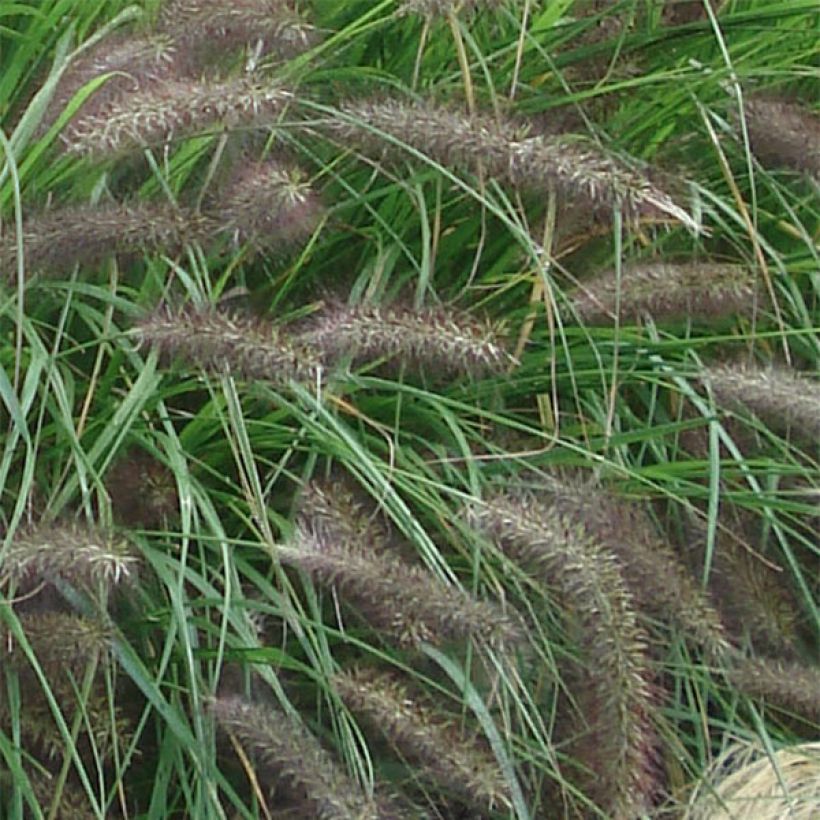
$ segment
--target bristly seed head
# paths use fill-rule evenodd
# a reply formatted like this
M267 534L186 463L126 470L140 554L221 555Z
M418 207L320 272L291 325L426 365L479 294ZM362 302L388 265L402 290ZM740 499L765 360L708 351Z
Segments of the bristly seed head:
M284 787L288 794L304 813L300 815L325 820L378 820L380 816L376 807L344 773L329 754L320 745L317 739L292 717L275 708L249 703L236 696L222 696L214 699L210 705L210 711L222 729L231 734L254 756L267 776L273 775L273 782L262 782L267 791L278 784Z
M222 54L249 45L261 44L261 53L284 59L296 56L311 47L316 41L316 31L293 9L293 3L282 0L233 0L229 3L219 0L166 0L161 8L158 20L158 28L172 37L186 53L190 54L193 64L200 69L207 69L212 66L215 46Z
M62 138L69 153L96 158L112 158L144 148L161 146L175 140L224 129L230 130L242 127L264 128L273 124L293 97L292 93L276 85L259 85L246 77L219 83L170 80L111 103L99 111L73 120L64 132Z
M27 272L53 276L68 272L76 265L91 267L112 256L132 257L147 252L163 252L172 256L181 250L186 242L207 239L211 234L209 221L197 214L168 205L145 203L130 205L115 204L68 206L28 219L23 226L24 261ZM17 237L7 236L0 239L0 274L10 278L17 274Z
M219 374L231 372L243 379L264 381L285 385L292 380L314 384L320 373L319 363L304 345L294 344L282 337L273 325L262 320L228 315L211 308L201 309L187 308L175 313L166 308L160 308L137 325L136 330L140 343L155 346L166 360L180 358L208 372Z
M749 270L740 265L703 263L681 264L656 263L648 265L638 264L624 268L619 284L616 271L608 271L584 282L570 297L571 312L584 322L594 323L611 321L619 307L622 321L637 321L645 315L650 315L654 320L701 319L720 318L734 313L749 314L753 313L759 295L755 278Z
M318 582L336 587L341 597L354 606L372 628L384 632L403 646L416 647L422 642L438 644L475 638L495 646L508 647L521 643L523 636L517 623L493 604L476 600L459 588L449 587L425 569L407 562L391 551L374 552L362 546L352 548L337 541L334 533L318 529L313 533L299 527L291 544L277 548L277 555L283 563L300 568Z
M776 365L767 369L739 364L725 364L708 367L702 375L702 380L708 385L718 404L734 411L752 412L776 431L815 444L820 441L820 381Z
M31 529L18 531L8 547L2 569L2 575L29 590L41 583L61 579L93 589L101 583L113 587L134 577L139 567L139 560L126 539L119 535L76 525L41 525Z
M349 306L337 302L328 304L308 321L299 338L320 351L325 363L330 367L350 357L356 366L385 358L420 369L434 377L444 377L468 373L476 378L489 373L500 373L515 364L515 360L501 345L497 335L489 325L468 315L439 308L414 309L392 306L361 305Z
M744 98L744 114L751 150L764 165L784 166L803 173L820 182L820 116L805 106L794 101L762 94Z
M285 250L306 240L318 226L323 210L319 198L305 180L300 169L272 159L260 162L242 163L232 174L230 181L213 197L208 209L219 232L229 235L237 242L248 242L257 248L270 252Z
M334 687L347 707L357 715L361 715L372 729L382 734L401 756L420 770L419 774L470 806L482 817L489 811L503 811L512 808L509 790L495 760L486 750L473 741L466 740L453 721L446 719L410 694L393 676L369 670L338 673L333 679Z
M331 135L375 151L403 149L422 153L435 162L450 168L462 168L474 174L483 173L526 192L538 194L553 190L570 202L582 205L595 215L606 218L618 209L629 219L674 220L697 232L698 226L691 216L644 174L601 148L587 137L575 134L528 137L525 128L513 122L499 122L487 116L469 116L431 104L386 100L354 102L341 106L342 117L324 123L323 128Z
M589 688L582 688L575 694L590 729L574 752L594 778L585 788L607 816L624 820L638 816L649 806L655 786L654 755L655 738L650 719L652 711L651 676L646 655L647 637L639 626L633 600L624 583L618 561L611 552L591 539L556 510L530 495L505 494L475 505L467 512L473 525L488 536L501 550L557 591L569 613L577 620L588 671Z

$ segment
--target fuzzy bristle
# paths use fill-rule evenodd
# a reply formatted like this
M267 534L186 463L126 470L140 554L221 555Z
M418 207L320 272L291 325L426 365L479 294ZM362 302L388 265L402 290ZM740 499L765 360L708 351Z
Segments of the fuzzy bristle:
M302 488L299 495L299 525L304 529L313 533L323 540L331 540L341 548L353 550L365 548L370 551L381 552L386 548L390 539L389 525L378 510L370 508L366 501L346 479L324 482L314 481Z
M213 309L186 309L175 313L166 309L159 309L138 324L136 329L138 338L142 344L155 346L166 360L179 358L208 372L219 374L231 372L243 379L287 384L290 380L315 383L319 370L318 363L304 346L295 345L284 339L270 323L260 320L237 316L231 316Z
M276 85L260 85L246 78L221 82L205 82L170 80L124 98L115 100L97 112L74 119L61 136L69 153L95 158L112 158L147 147L155 147L196 135L225 129L230 130L242 127L264 128L276 121L293 97L292 93Z
M262 54L285 58L293 57L311 47L316 40L315 31L293 8L293 4L284 0L234 0L230 4L220 0L166 0L161 9L158 21L159 30L170 35L181 48L192 55L196 65L206 68L213 62L214 45L222 53L261 42Z
M23 226L24 261L27 272L48 275L58 275L69 271L76 265L91 267L112 256L132 256L148 252L163 252L169 255L179 252L186 242L208 237L208 222L192 212L166 205L144 204L127 205L107 204L100 206L68 206L28 219ZM10 235L0 239L0 274L10 278L16 274L18 258L16 237Z
M722 656L732 648L720 614L700 589L688 568L678 557L672 547L658 536L645 507L599 487L567 479L555 479L538 489L543 514L563 517L615 555L621 564L624 581L641 611L657 619L671 621L685 636L701 645L714 657Z
M477 816L483 816L489 811L507 811L512 807L509 791L497 763L486 750L473 741L465 739L454 723L443 718L428 706L413 698L406 688L389 675L367 670L338 673L333 679L333 684L341 699L352 712L363 717L369 727L382 734L399 754L417 769L422 777L441 787L477 812Z
M820 672L817 668L798 663L766 659L742 659L735 662L728 670L728 678L735 687L748 696L765 700L781 709L799 715L820 727Z
M815 444L820 441L820 381L804 376L783 367L774 366L766 369L738 364L725 364L707 368L702 377L709 387L718 405L734 411L749 411L757 416L775 431Z
M422 642L438 644L475 638L492 645L508 645L520 642L521 634L517 624L492 604L474 599L463 590L445 585L429 572L404 560L391 551L373 552L364 545L354 548L338 543L333 534L300 528L290 545L277 547L277 556L286 564L297 567L322 584L333 585L343 599L354 605L370 626L389 635L401 645L413 647Z
M784 166L804 173L820 181L820 116L807 107L795 102L766 95L753 95L744 99L744 114L751 150L763 164L778 167Z
M447 167L461 168L476 174L483 172L522 191L538 194L554 191L571 203L583 206L591 213L607 218L617 208L629 219L646 218L678 221L693 229L697 228L691 216L639 171L631 168L584 136L569 134L528 137L524 128L512 122L500 123L484 115L468 116L455 111L425 103L416 104L389 100L380 102L358 102L341 106L344 118L326 122L325 128L330 134L368 149L382 152L387 148L404 148L419 152Z
M499 373L515 363L515 359L502 347L497 335L489 325L468 315L441 309L422 309L369 305L348 306L337 303L327 305L310 320L300 337L306 343L318 349L327 365L332 366L349 357L355 366L384 359L422 369L430 375L444 377L467 373L477 378L488 373Z
M468 511L472 524L494 541L501 550L557 591L566 608L578 622L589 688L582 687L575 693L589 730L574 753L592 776L592 782L584 785L590 797L612 818L636 818L649 806L655 786L654 755L655 737L651 725L652 703L649 668L646 653L647 638L639 626L632 596L628 592L615 557L554 509L531 496L502 495L483 503L477 503Z
M126 747L133 736L133 726L118 707L112 707L103 685L94 689L87 700L80 702L77 697L77 680L55 678L52 668L49 672L49 686L65 717L69 718L77 711L81 711L83 718L83 733L79 738L92 741L97 755L106 760L112 756L115 746ZM27 689L21 694L20 728L24 746L27 752L52 760L59 760L66 752L65 740L56 722L49 702L32 677L28 676L23 682ZM11 736L13 720L5 702L0 702L0 730Z
M40 664L52 670L70 671L77 679L91 658L95 656L105 660L109 643L109 632L99 623L83 616L59 612L46 612L23 613L19 617L21 626L32 649ZM28 662L23 650L16 642L11 632L3 628L0 632L5 662L17 667L25 667Z
M275 708L249 703L234 695L215 698L210 705L210 712L223 730L233 735L256 760L263 773L268 777L273 776L273 782L263 782L263 787L270 788L278 784L284 787L292 799L305 814L299 815L320 820L377 820L379 815L375 806L342 771L333 759L320 745L317 739L292 717Z
M255 247L269 251L285 250L308 239L319 223L322 213L321 202L298 168L286 165L276 160L269 160L261 162L244 163L234 172L230 181L219 193L210 207L214 221L220 225L220 232L230 235L235 241L251 243Z
M3 575L29 590L41 583L61 579L93 589L104 583L109 588L133 579L139 569L139 559L126 539L116 534L76 525L41 525L30 529L18 530L7 549L2 569Z
M621 321L637 321L647 314L656 320L695 319L713 319L737 313L750 315L754 310L757 290L754 276L745 268L739 265L698 263L678 265L660 263L626 267L619 282L615 271L608 271L584 282L570 297L571 308L581 321L593 323L611 321L620 308Z
M183 71L184 58L169 37L162 36L142 37L119 35L104 40L71 63L63 74L50 104L39 127L39 131L43 132L51 126L77 93L93 79L110 74L102 86L86 99L75 116L84 116L99 112L115 100L148 88L160 82L173 78Z
M141 450L131 450L115 463L105 476L105 485L111 499L112 510L115 520L123 526L151 529L159 529L176 516L180 507L176 482L173 472L160 461Z
M498 8L504 0L404 0L399 10L399 14L414 14L429 17L446 16L460 12L473 12L483 8L492 9Z

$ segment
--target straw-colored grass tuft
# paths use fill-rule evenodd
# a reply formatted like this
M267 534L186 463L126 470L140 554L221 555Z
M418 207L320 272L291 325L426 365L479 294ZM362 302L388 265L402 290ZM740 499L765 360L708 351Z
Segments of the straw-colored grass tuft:
M787 820L813 820L820 816L820 743L807 743L781 749L770 756L756 745L737 744L726 750L715 762L705 778L694 791L684 816L684 820Z

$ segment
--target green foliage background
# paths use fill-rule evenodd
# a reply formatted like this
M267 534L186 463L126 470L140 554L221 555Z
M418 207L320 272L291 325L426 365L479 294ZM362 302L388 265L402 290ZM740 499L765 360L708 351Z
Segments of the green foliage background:
M306 246L284 258L210 255L195 245L173 259L159 254L58 278L21 278L4 270L0 298L1 523L7 545L17 529L41 518L110 524L117 518L106 483L117 461L140 449L168 467L178 502L163 526L129 533L144 565L139 584L111 611L113 665L105 669L111 701L123 703L133 724L111 760L66 753L62 776L85 794L92 817L264 817L244 774L204 708L221 686L260 693L301 718L366 788L377 778L416 787L413 772L374 754L329 687L336 668L366 660L404 672L490 741L500 763L514 769L523 794L509 816L561 817L566 807L543 795L573 789L556 735L564 660L577 652L548 588L527 578L473 535L459 513L470 500L509 485L533 487L562 468L646 503L669 542L688 544L687 516L698 515L705 534L699 581L733 533L778 570L780 589L797 618L791 634L803 663L817 663L817 447L773 432L752 416L725 414L697 386L702 365L733 352L760 363L784 361L816 377L819 357L818 185L792 171L762 167L736 134L744 95L760 89L817 100L819 14L811 0L728 0L689 23L670 24L660 3L638 0L598 4L561 0L517 2L445 20L396 15L398 3L316 1L304 10L322 36L310 51L266 71L296 89L296 101L270 139L297 161L327 206L326 217ZM326 294L457 306L498 321L521 363L507 375L447 382L362 367L320 391L237 381L159 363L156 353L136 345L131 327L163 298L213 304L246 295L246 309L283 323L300 316ZM304 127L352 97L417 95L458 106L466 95L464 62L480 109L532 117L538 128L564 121L669 176L704 229L697 234L676 225L556 224L550 197L523 196L407 153L397 162L369 159ZM533 654L512 671L498 657L487 666L467 652L406 654L372 631L337 619L334 594L271 561L271 547L291 535L297 489L313 477L350 475L434 575L538 615L531 637ZM81 43L153 19L158 3L81 0L0 3L0 115L3 125L0 212L7 237L27 214L60 204L155 197L186 201L208 185L217 150L263 152L264 138L204 136L126 163L87 163L56 151L56 130L38 134L54 73ZM657 710L664 811L675 814L714 756L733 738L760 739L769 750L816 735L817 727L743 696L678 630L650 622L659 695ZM585 327L560 312L575 281L610 266L656 259L733 261L751 267L775 301L740 318ZM0 757L12 780L0 785L0 811L55 817L59 797L38 812L15 731L0 737ZM83 723L70 713L56 720L67 750L76 744ZM95 602L69 586L63 593L78 612L94 612ZM25 641L9 600L1 604L6 630ZM447 815L434 792L420 791L420 802ZM14 676L10 668L0 698L14 703Z

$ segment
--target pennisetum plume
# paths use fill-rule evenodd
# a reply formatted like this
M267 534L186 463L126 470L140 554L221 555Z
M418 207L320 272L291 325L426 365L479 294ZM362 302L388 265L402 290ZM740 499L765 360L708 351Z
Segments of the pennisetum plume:
M773 366L767 369L739 364L722 364L706 368L701 378L709 387L717 403L729 410L753 413L777 432L816 444L820 439L820 382L780 366Z
M501 5L502 0L404 0L399 10L399 14L412 14L423 15L428 17L445 16L463 11L475 11L483 8L494 9Z
M313 481L303 487L299 494L298 522L301 527L317 534L324 539L331 539L341 547L348 549L360 549L365 545L378 552L385 548L391 537L389 526L384 517L367 502L347 478L343 477L324 481Z
M139 559L126 539L119 534L77 525L44 524L30 529L18 530L7 549L1 575L28 590L41 584L60 579L92 589L102 584L111 587L133 579L139 568Z
M508 811L511 806L509 791L496 761L486 750L473 741L465 739L454 723L443 718L427 705L414 698L393 676L371 670L355 670L337 674L333 679L333 684L342 701L353 713L362 717L370 729L381 734L401 756L417 769L420 776L442 788L446 794L454 796L481 816L490 811Z
M283 0L234 0L230 4L220 0L165 0L160 10L157 29L168 35L185 51L196 66L207 69L212 65L215 45L222 54L246 46L261 45L261 54L284 58L294 57L315 43L315 30L293 8L294 3Z
M172 471L163 463L143 450L132 449L116 462L105 476L105 486L110 498L114 519L123 526L150 529L159 529L176 516L179 509L179 500L176 480Z
M172 255L180 251L186 242L208 238L210 222L199 215L170 205L147 204L110 204L95 206L67 206L27 220L23 226L24 261L27 272L49 275L59 275L71 270L75 265L92 266L111 256L132 256L148 252L163 252ZM13 276L17 269L17 242L14 236L0 238L0 275Z
M795 714L815 724L820 724L820 671L816 668L799 663L759 658L737 659L728 667L727 674L729 680L735 687L748 696L765 700L781 709Z
M521 634L516 624L495 605L474 599L463 590L448 586L425 569L409 563L390 550L375 551L359 545L354 546L337 540L334 532L321 529L313 531L300 527L290 543L276 547L276 555L284 563L301 569L319 583L335 586L343 600L355 607L370 627L383 632L404 646L413 647L422 642L438 644L475 638L493 645L508 645L520 642Z
M744 97L743 111L751 149L763 165L784 166L806 174L820 181L820 116L805 106L787 99L761 94Z
M197 309L189 308L174 312L166 308L160 308L137 324L136 334L141 344L156 347L166 360L178 358L211 373L220 374L230 372L242 379L286 384L291 380L315 383L319 372L319 363L303 345L295 344L284 338L272 324L260 319L229 315L212 308Z
M571 203L580 205L602 218L619 209L630 220L644 218L679 221L695 231L697 226L691 216L645 175L604 150L587 137L575 134L528 136L525 128L514 122L499 122L485 115L467 115L432 104L385 100L352 102L341 107L341 117L323 123L323 127L330 135L361 146L366 150L382 152L387 148L424 154L436 163L476 174L483 173L523 191L538 194L554 191Z
M446 585L401 554L402 545L393 539L387 522L374 506L365 503L344 479L326 483L312 482L301 491L296 541L307 547L307 554L294 561L320 581L341 584L372 626L385 628L402 642L412 645L421 640L438 642L476 637L493 644L510 645L520 642L521 637L516 620L507 616L492 604L475 600L464 592Z
M737 265L705 263L677 264L655 263L657 264L628 266L623 270L619 281L615 271L607 271L583 282L569 298L571 310L583 323L608 322L619 313L621 321L637 321L646 314L656 320L695 319L713 319L736 313L749 314L753 312L758 295L754 276L745 267Z
M351 306L332 301L308 320L299 336L304 342L320 351L324 362L330 367L348 358L356 365L386 359L422 369L433 376L468 374L478 377L488 373L500 373L515 363L515 359L504 349L497 334L490 325L469 315L440 308L415 309L393 306L359 305Z
M68 153L94 158L113 158L144 148L162 146L172 141L219 130L254 127L263 128L273 124L293 98L293 93L275 84L258 84L251 77L222 81L169 80L123 98L116 99L92 113L77 117L69 123L61 136Z
M640 610L658 619L671 621L687 637L697 642L714 657L721 657L732 648L721 616L698 586L686 565L680 561L672 547L657 535L646 508L602 488L567 479L556 478L538 489L543 517L555 516L557 525L561 518L570 522L617 557L621 565L624 580Z
M99 112L115 100L148 88L157 83L178 76L183 70L184 59L170 38L162 36L143 37L124 35L118 35L103 40L86 53L76 58L64 71L39 128L42 133L52 125L78 92L95 79L108 75L103 84L84 101L75 116L87 116Z
M577 621L589 684L575 693L590 730L573 752L591 777L584 790L609 817L621 820L637 817L648 808L655 788L654 755L655 736L651 726L652 699L646 647L648 641L638 622L634 602L621 575L619 563L611 551L601 546L549 505L531 496L506 494L472 506L468 513L471 523L508 555L557 591L570 615Z
M270 252L284 251L307 240L318 226L323 212L322 204L299 168L274 159L258 162L240 162L228 181L211 200L205 211L211 215L216 231L231 237L237 242L248 242L258 249Z
M305 817L312 817L321 820L367 820L380 818L377 808L343 772L334 760L320 745L317 739L292 717L275 708L247 702L236 696L216 697L211 703L210 711L221 728L235 737L256 760L263 773L272 780L261 783L266 790L278 784L284 787Z
M78 680L91 658L106 659L109 645L109 633L103 625L84 616L60 612L43 611L19 614L19 621L30 647L42 666L54 674L58 671L70 672ZM27 668L28 662L23 647L17 644L11 632L4 627L0 632L2 639L2 653L5 663L18 668Z

